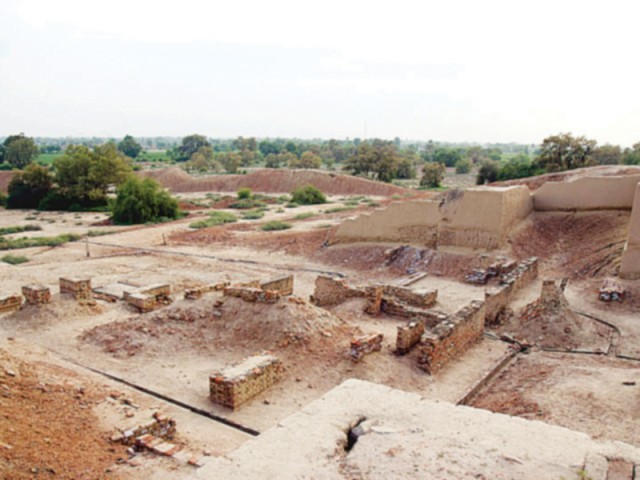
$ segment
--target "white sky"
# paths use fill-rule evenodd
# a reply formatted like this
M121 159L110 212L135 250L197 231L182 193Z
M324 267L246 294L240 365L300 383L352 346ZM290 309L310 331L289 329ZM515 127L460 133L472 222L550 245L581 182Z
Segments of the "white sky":
M627 146L640 140L640 64L638 60L640 3L631 1L462 1L336 1L236 0L232 1L62 0L0 0L0 136L22 131L31 136L61 136L184 135L195 132L217 137L249 136L268 137L364 137L372 137L491 142L509 141L538 143L546 136L564 131Z

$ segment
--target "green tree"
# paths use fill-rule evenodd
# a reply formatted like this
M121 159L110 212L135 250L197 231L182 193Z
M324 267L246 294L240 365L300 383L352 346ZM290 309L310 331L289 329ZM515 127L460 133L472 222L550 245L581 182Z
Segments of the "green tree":
M627 165L640 165L640 141L630 148L625 149L623 160L623 163Z
M322 164L322 160L321 157L310 151L305 151L300 157L300 158L295 160L291 163L289 165L290 168L315 169L320 168Z
M291 194L292 198L292 202L303 205L321 204L326 203L326 197L319 189L312 185L307 185L305 186L296 188Z
M268 168L279 168L281 165L281 156L277 154L274 153L270 153L266 155L265 160L265 167Z
M278 154L282 151L280 145L274 142L267 140L263 140L258 144L258 148L262 155L266 157L270 154Z
M487 159L483 161L480 167L476 178L476 182L478 185L482 185L496 181L498 177L500 167L497 161Z
M237 173L238 170L242 164L242 159L241 155L235 152L224 152L216 155L216 159L221 163L227 173L233 174Z
M345 169L356 175L363 174L374 178L381 181L390 182L397 174L399 158L395 145L391 142L375 139L371 142L367 141L360 143L355 154L346 161L344 165Z
M53 177L47 168L32 163L27 166L23 172L16 173L12 178L8 186L7 208L37 208L43 198L51 192L53 187Z
M137 224L158 221L164 219L176 219L179 214L178 202L165 191L158 183L151 179L142 180L134 176L130 176L118 189L117 196L112 208L113 222L120 224Z
M407 157L402 157L397 164L397 169L395 177L401 179L411 179L416 177L415 160Z
M592 154L596 146L596 141L587 139L583 136L579 137L574 137L569 133L559 133L561 134L551 136L544 139L540 149L540 152L535 162L537 167L543 169L547 172L553 172L562 171L595 165Z
M185 162L190 160L193 154L203 147L210 147L210 144L205 136L197 134L192 134L182 139L181 144L172 150L171 154L175 161L180 162Z
M12 165L13 167L21 169L25 167L38 155L39 151L33 139L24 135L22 132L18 135L13 135L6 138L0 150L0 163L4 161L5 162Z
M472 162L468 159L463 158L463 159L458 160L455 165L455 168L456 174L466 174L470 172L472 167Z
M115 143L108 143L93 148L93 150L81 145L73 145L68 147L63 155L54 160L55 179L58 186L58 193L71 203L75 203L81 206L105 205L108 188L112 185L118 185L124 181L131 172L131 167L117 149Z
M448 167L454 167L457 162L462 159L462 154L460 150L452 148L437 148L434 153L433 158L435 162L441 163Z
M423 170L423 175L420 181L420 186L430 188L435 188L440 187L445 175L446 171L444 164L437 162L429 162L424 165Z
M620 146L616 145L605 144L597 147L593 150L592 157L595 162L600 165L614 165L621 164L623 159L623 154Z
M117 149L125 155L129 157L134 159L141 153L143 149L141 145L130 135L126 135L123 140L118 143Z
M502 181L505 180L529 177L537 174L536 169L528 155L524 153L521 153L503 163L500 167L497 179Z

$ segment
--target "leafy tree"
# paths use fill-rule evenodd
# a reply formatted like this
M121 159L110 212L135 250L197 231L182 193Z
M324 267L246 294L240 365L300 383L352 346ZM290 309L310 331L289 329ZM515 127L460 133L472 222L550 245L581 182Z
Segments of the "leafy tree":
M270 154L279 154L281 151L281 146L275 142L267 140L263 140L258 144L258 148L262 155L266 157Z
M131 172L131 168L122 155L117 149L115 143L108 143L93 148L93 150L81 145L73 145L68 147L63 155L55 159L53 165L56 173L55 178L58 188L58 193L70 202L83 206L101 205L106 204L106 197L109 186L118 185L124 181Z
M345 162L345 169L350 171L355 175L363 174L374 178L381 181L390 182L395 176L397 172L399 159L395 145L391 142L374 139L371 143L367 141L360 143L355 154Z
M497 179L502 181L505 180L529 177L537 174L536 169L528 155L524 153L521 153L510 159L500 166Z
M293 203L304 205L321 204L326 203L326 197L319 189L312 185L308 185L296 188L291 194Z
M141 145L130 135L126 135L123 140L118 143L117 149L125 155L131 158L136 158L140 154L143 149Z
M458 160L455 165L455 168L456 174L466 174L470 172L472 167L472 164L470 160L466 159L462 159Z
M462 154L459 149L449 148L437 148L434 153L433 158L435 162L441 163L448 167L454 167L457 162L462 159Z
M569 133L562 133L560 134L551 136L544 139L540 151L539 155L536 160L536 166L543 169L548 172L553 172L562 171L595 165L592 154L596 146L596 141L587 139L583 136L579 137L574 137Z
M318 168L322 165L322 161L321 157L310 151L305 151L299 158L292 161L289 165L290 168L298 168L309 169Z
M190 160L185 165L188 170L196 170L201 172L210 171L218 171L222 170L222 165L214 159L214 154L211 146L203 146L191 156Z
M268 168L279 168L280 166L280 155L274 153L270 153L266 155L265 160L265 167Z
M625 149L623 161L625 165L640 165L640 141L630 148Z
M27 166L24 171L18 173L13 176L8 186L7 208L37 208L43 198L52 191L53 185L53 178L47 168L32 163Z
M500 167L498 162L493 160L484 160L479 168L477 177L475 182L479 185L482 185L486 183L490 183L496 181L498 177Z
M440 187L445 175L446 171L444 164L437 162L429 162L424 165L423 170L423 175L420 181L420 185L423 187L434 188Z
M242 159L241 155L235 152L224 152L216 155L216 159L221 163L227 173L233 174L237 173L238 170L242 164Z
M297 145L292 141L287 141L285 145L284 146L285 150L296 155L297 156L299 156L299 150Z
M623 154L620 146L616 145L604 144L606 145L599 146L594 149L592 155L593 160L598 164L603 165L614 165L621 164L623 159Z
M38 155L39 151L33 139L24 135L22 132L18 135L14 135L7 137L0 148L0 162L6 162L17 168L24 168Z
M130 176L118 189L117 197L112 208L113 222L120 224L137 224L158 221L164 219L176 219L179 214L178 202L165 191L158 183L151 179L142 180L134 176Z
M201 147L212 147L204 135L193 134L183 138L180 145L175 148L171 153L176 162L185 162L191 159L191 158Z
M397 167L396 178L403 179L411 179L416 177L416 170L413 162L410 158L404 157L398 161Z

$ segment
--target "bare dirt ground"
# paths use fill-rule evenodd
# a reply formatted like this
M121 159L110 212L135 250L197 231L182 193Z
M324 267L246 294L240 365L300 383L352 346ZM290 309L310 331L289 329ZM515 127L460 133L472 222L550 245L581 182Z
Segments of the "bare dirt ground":
M597 438L625 441L640 446L640 369L638 364L609 357L579 354L567 354L544 352L534 352L527 355L521 355L472 401L471 406L532 419L537 419L587 433Z

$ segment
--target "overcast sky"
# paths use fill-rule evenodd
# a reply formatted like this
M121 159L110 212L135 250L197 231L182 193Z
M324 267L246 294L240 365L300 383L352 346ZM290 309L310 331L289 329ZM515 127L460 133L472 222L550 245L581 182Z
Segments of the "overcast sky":
M640 5L637 1L483 0L410 1L288 0L165 1L129 0L0 0L0 136L22 131L31 136L133 136L204 134L218 138L235 136L325 138L383 137L426 140L539 143L545 136L566 131L625 146L640 141L640 73L638 24Z

